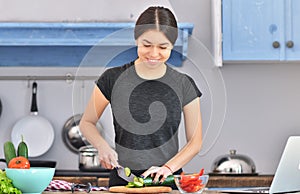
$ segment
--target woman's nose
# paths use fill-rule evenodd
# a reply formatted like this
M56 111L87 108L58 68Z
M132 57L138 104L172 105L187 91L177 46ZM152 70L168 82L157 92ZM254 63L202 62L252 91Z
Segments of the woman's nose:
M155 57L159 56L159 50L156 46L152 46L154 47L151 47L150 53L151 57Z

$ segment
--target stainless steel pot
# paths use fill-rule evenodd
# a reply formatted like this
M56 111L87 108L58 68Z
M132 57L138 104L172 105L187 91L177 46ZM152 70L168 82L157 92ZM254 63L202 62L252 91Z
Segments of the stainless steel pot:
M90 145L90 144L82 134L81 134L79 126L80 121L82 117L82 114L77 114L75 115L70 117L65 123L63 127L62 133L62 137L65 144L71 151L75 153L79 153L79 149L83 146ZM99 123L98 122L96 126L99 132L102 133L102 125Z
M256 174L256 169L254 161L249 157L245 155L238 154L237 155L236 150L230 150L230 153L225 155L220 156L215 159L212 166L212 172L216 174Z
M82 171L107 171L107 170L101 167L98 156L98 152L96 148L95 148L91 145L86 145L88 146L84 146L79 149L79 169Z

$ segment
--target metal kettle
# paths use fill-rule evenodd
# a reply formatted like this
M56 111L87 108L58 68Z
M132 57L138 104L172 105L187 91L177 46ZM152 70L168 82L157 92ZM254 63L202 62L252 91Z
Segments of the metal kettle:
M212 167L212 172L216 174L256 174L256 169L254 161L249 157L245 155L238 154L237 155L236 150L230 150L230 153L222 156L217 157L214 161Z

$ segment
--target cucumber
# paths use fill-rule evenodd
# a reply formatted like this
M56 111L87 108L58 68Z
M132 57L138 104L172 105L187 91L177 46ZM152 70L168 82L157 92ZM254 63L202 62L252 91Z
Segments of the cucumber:
M131 174L131 169L127 167L125 167L124 170L126 176L129 177Z
M164 181L165 182L159 183L161 182L155 183L154 184L152 177L146 177L143 181L144 185L147 186L154 186L165 185L165 186L174 184L174 177L173 175L169 175Z
M28 148L26 143L24 142L23 137L22 135L22 140L19 144L18 146L17 153L18 156L22 156L28 159Z
M10 160L16 157L16 151L14 146L12 142L11 141L7 141L6 143L5 141L4 148L4 153L7 166L8 165Z

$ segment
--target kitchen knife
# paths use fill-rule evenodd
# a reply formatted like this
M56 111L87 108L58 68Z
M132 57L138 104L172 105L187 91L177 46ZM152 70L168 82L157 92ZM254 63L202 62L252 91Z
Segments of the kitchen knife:
M128 177L127 175L126 177L125 168L121 166L117 166L119 167L116 167L119 178L120 177L126 181L128 182L132 182L134 181L134 177L135 177L137 176L132 173L130 173Z

